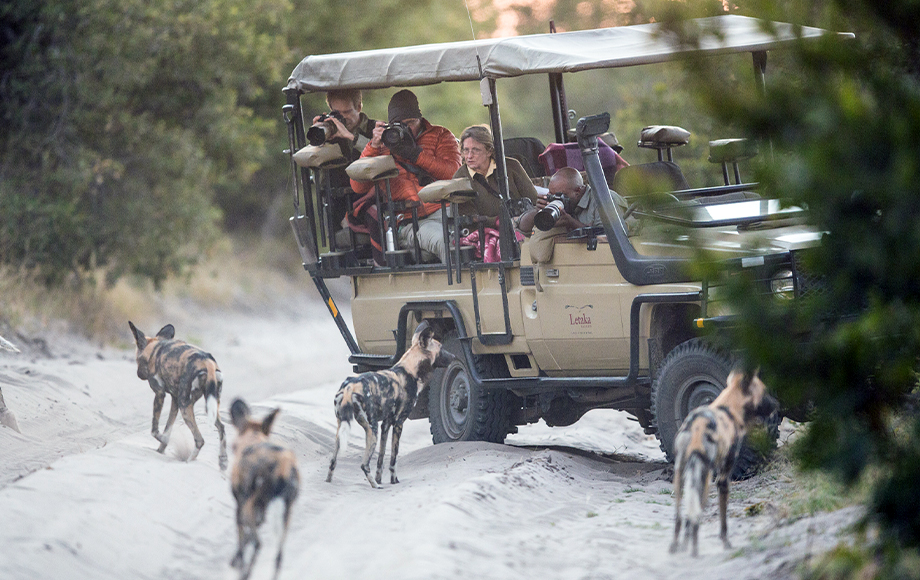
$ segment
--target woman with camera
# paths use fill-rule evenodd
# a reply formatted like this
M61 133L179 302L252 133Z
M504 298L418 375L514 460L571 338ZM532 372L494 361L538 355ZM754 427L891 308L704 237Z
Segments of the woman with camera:
M464 164L452 177L457 178L464 177L470 179L473 189L477 194L474 201L459 205L460 215L474 215L494 219L499 216L502 202L495 171L493 134L487 125L475 125L466 128L461 135L460 142ZM515 205L520 206L519 211L511 211L515 216L537 203L537 192L534 185L520 163L515 159L506 156L505 160L509 192L511 200L520 200Z

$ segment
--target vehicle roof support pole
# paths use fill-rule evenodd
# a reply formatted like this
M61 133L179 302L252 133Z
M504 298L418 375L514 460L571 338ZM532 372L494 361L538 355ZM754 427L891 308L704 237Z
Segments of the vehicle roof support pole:
M500 232L499 243L502 261L511 261L518 258L515 240L508 204L510 199L504 148L499 109L497 98L495 78L486 78L491 102L488 105L494 144L494 158L496 165L496 173L498 190L502 197L501 212L499 216L499 224Z
M555 133L555 142L560 143L564 143L568 142L568 137L569 125L566 99L562 75L561 73L549 73L549 81L552 113Z
M306 138L303 120L303 115L299 93L293 89L286 89L287 104L292 107L285 112L290 111L290 117L285 116L293 136L291 156L306 145ZM313 196L309 169L301 167L299 172L304 196L304 215L314 217ZM318 247L315 228L311 227L313 249Z
M752 52L755 82L758 92L762 98L766 98L765 74L767 63L767 51L755 51ZM769 145L770 157L773 161L773 145L771 140L768 144Z

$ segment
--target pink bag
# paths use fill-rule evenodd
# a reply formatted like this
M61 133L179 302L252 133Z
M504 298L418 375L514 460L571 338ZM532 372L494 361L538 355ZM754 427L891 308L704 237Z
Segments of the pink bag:
M484 245L485 249L484 256L481 250L479 230L475 230L460 239L461 246L465 245L469 245L474 247L476 257L482 259L485 263L501 262L499 238L499 232L496 228L487 227L483 229L485 241ZM518 242L522 241L525 237L519 232L515 231L515 237ZM499 224L496 219L496 226Z

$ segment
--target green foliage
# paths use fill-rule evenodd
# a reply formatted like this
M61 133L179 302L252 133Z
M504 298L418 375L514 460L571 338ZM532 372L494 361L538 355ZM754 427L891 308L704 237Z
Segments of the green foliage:
M790 204L808 207L814 224L828 234L802 265L825 284L827 292L804 303L781 304L757 292L755 282L743 276L727 277L733 302L743 322L731 338L764 368L767 381L787 405L810 403L815 407L808 432L798 450L804 465L830 471L849 483L856 482L869 466L877 466L880 474L870 498L870 519L880 525L880 545L920 547L920 519L915 497L920 496L920 454L916 434L920 432L920 418L910 418L912 438L895 438L891 418L915 385L920 344L920 178L920 78L917 73L920 6L911 1L879 3L842 0L802 6L798 3L744 2L741 11L802 23L809 17L820 18L807 24L857 33L855 41L829 36L817 42L803 42L779 61L778 70L768 70L766 97L708 92L708 106L719 119L770 146L775 154L763 156L757 176L768 190ZM680 23L688 7L670 2L665 21L692 43L697 34ZM692 79L706 87L719 73L704 62L694 62Z

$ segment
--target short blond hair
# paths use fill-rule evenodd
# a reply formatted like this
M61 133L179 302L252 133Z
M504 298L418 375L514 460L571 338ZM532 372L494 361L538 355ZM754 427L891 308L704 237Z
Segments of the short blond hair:
M485 146L487 152L491 155L494 150L494 140L493 135L489 126L484 124L467 127L462 133L460 139L461 148L466 138L471 138Z
M351 102L356 111L360 111L362 108L362 93L360 89L339 89L337 90L333 90L326 93L326 99L327 105L331 107L331 100L339 100Z

